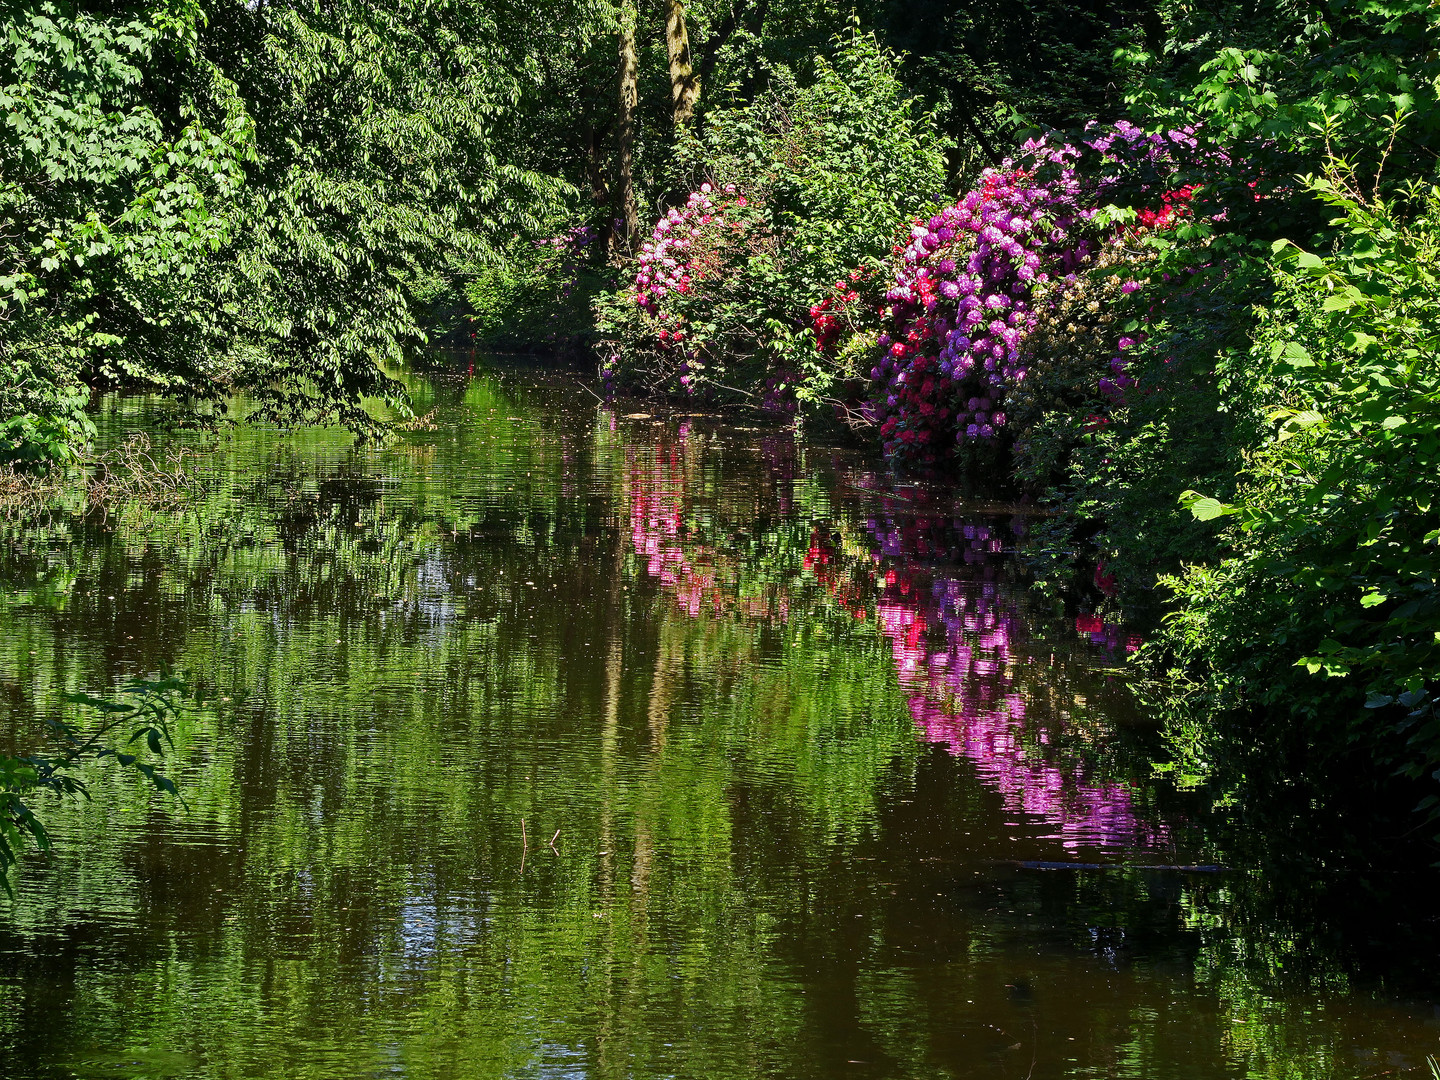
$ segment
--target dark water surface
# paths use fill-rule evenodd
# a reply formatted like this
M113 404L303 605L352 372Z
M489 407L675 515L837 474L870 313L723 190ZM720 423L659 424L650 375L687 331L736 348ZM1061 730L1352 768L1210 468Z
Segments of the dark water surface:
M65 690L102 691L167 664L188 670L213 699L183 720L170 764L187 805L149 797L124 776L97 770L93 803L50 808L56 851L24 861L14 903L0 899L0 1077L21 1078L962 1077L1427 1077L1440 1037L1435 1002L1364 974L1255 868L1175 869L1230 860L1187 800L1154 779L1114 672L1133 642L1093 618L1057 615L1027 594L1011 551L1024 516L878 475L859 454L714 420L608 412L570 381L514 371L415 380L424 425L383 450L355 450L343 435L239 431L205 462L206 493L179 514L126 509L107 520L7 528L0 571L0 738L28 748ZM147 404L114 402L111 429L137 423Z

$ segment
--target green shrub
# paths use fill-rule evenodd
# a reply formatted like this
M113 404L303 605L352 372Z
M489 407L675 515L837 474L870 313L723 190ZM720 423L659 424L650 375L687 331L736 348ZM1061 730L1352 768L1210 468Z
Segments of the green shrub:
M594 333L593 305L597 295L609 286L611 276L594 259L595 230L584 225L540 242L517 238L498 258L469 272L464 290L471 309L470 330L476 342L494 350L523 352L542 351L573 355L587 348Z
M868 269L892 252L897 226L935 203L944 190L944 143L934 131L931 115L903 93L894 57L860 34L838 40L832 60L817 57L815 82L805 87L775 86L752 103L709 111L699 131L682 137L676 153L676 187L693 191L686 203L663 217L634 267L635 286L602 299L597 308L606 377L649 391L692 394L718 401L743 400L784 410L834 399L854 357L823 356L817 349L809 310L854 271Z
M1065 470L1044 496L1060 515L1035 531L1028 544L1032 564L1055 587L1064 585L1068 570L1082 564L1102 564L1095 583L1124 603L1131 623L1143 625L1155 616L1156 580L1190 562L1208 562L1216 555L1214 530L1194 520L1177 502L1184 490L1203 486L1224 498L1232 495L1247 449L1259 443L1263 414L1250 352L1255 309L1273 290L1263 266L1245 252L1224 252L1205 242L1152 236L1147 242L1161 246L1142 258L1150 280L1130 297L1131 307L1118 305L1102 275L1087 286L1097 307L1064 342L1053 331L1048 336L1063 351L1040 383L1042 412L1017 463L1037 488L1058 468ZM1102 411L1091 408L1100 395L1085 396L1084 379L1105 354L1104 339L1115 332L1135 342L1124 351L1126 375L1135 383ZM1198 273L1184 273L1185 264L1210 266ZM1115 323L1100 324L1105 312L1115 312Z
M1111 402L1101 390L1102 379L1111 376L1122 333L1127 281L1153 259L1153 252L1130 250L1127 245L1108 244L1085 274L1072 279L1058 279L1036 287L1032 302L1038 316L1021 349L1026 376L1006 397L1007 416L1014 441L1012 475L1023 490L1041 494L1065 475L1075 450L1088 434L1108 424Z
M1165 695L1176 722L1208 712L1257 711L1284 721L1308 726L1318 746L1337 723L1342 735L1328 746L1361 745L1372 759L1430 787L1421 805L1433 814L1440 806L1440 718L1434 697L1440 689L1440 271L1440 188L1413 191L1408 222L1400 204L1362 193L1342 163L1332 162L1325 176L1310 180L1310 189L1335 209L1340 241L1332 255L1312 254L1284 241L1276 243L1276 298L1263 314L1254 349L1255 384L1269 394L1269 432L1246 459L1232 505L1188 491L1183 499L1199 522L1226 521L1224 558L1212 567L1193 566L1165 582L1175 593L1175 609L1145 653L1153 670L1165 674L1186 692Z

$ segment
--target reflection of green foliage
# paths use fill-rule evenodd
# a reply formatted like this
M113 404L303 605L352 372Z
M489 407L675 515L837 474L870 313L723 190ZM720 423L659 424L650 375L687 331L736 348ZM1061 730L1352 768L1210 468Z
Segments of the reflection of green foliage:
M598 1075L628 1075L635 1060L697 1076L732 1071L726 1042L701 1042L688 1059L656 1035L681 1014L715 1031L746 1028L776 1047L791 1038L798 1002L776 997L762 962L774 932L764 906L745 894L735 872L734 790L771 790L800 810L799 837L857 837L873 829L874 785L892 760L915 752L883 649L811 634L771 672L755 625L691 620L637 599L626 628L598 629L625 644L614 755L565 753L569 739L605 745L605 706L571 683L554 645L515 647L529 632L557 642L565 620L530 607L523 581L575 580L580 554L567 530L526 514L533 551L457 542L422 514L427 491L401 503L384 493L358 511L365 528L345 524L350 508L323 509L325 483L298 471L270 471L249 512L223 525L205 509L131 549L112 547L73 568L84 606L96 578L124 580L198 616L176 654L219 692L246 698L222 707L221 734L191 742L236 799L242 775L264 775L270 790L247 810L198 798L186 830L227 839L246 813L252 821L211 874L216 883L264 885L221 933L218 958L172 962L154 988L97 972L85 979L74 1021L103 1044L114 1004L144 1012L169 1047L202 1047L216 1075L313 1075L291 1064L311 1041L354 1048L314 1068L313 1076L355 1075L403 1061L409 1075L526 1075L555 1041L577 1048L597 1011L612 1016L610 1042L598 1050ZM367 1008L351 1002L347 957L377 933L397 980L423 979L402 1000L414 1022L401 1047L369 1049ZM475 851L477 873L499 885L518 873L520 818L529 822L528 905L489 913L445 910L446 866L432 851ZM294 917L339 944L332 960L288 954L284 926ZM91 851L71 904L104 904L101 881L131 876ZM252 956L279 950L260 995ZM273 1032L257 1047L251 1040L250 1015ZM753 691L743 673L753 661L766 673ZM712 690L697 693L720 664L729 672ZM536 742L514 727L519 717L536 728ZM558 857L543 843L559 828ZM309 523L287 538L284 521ZM685 945L662 946L686 927ZM672 988L656 999L643 986Z
M189 669L211 702L204 724L179 722L170 773L187 796L183 818L108 771L89 780L96 799L57 806L53 858L25 867L3 921L39 975L0 980L0 1069L63 1062L79 1074L326 1078L394 1071L435 1080L543 1075L565 1068L597 1077L827 1075L858 1054L837 1050L829 1025L837 1014L893 1060L890 1076L925 1078L954 1031L973 1032L978 1053L1002 1055L1025 1038L1005 986L1030 969L1075 988L1074 1035L1103 1030L1112 1072L1151 1076L1199 1051L1227 1064L1249 1052L1239 1038L1225 1043L1204 1010L1221 990L1247 1025L1296 1014L1295 996L1343 985L1323 952L1290 982L1225 950L1245 934L1244 957L1285 955L1286 928L1209 883L1134 872L1034 876L989 865L1006 850L935 824L986 820L995 794L916 737L889 641L839 599L842 585L874 611L872 543L830 471L777 444L788 509L775 514L775 475L765 463L699 431L673 442L547 403L543 384L438 376L410 387L437 430L358 452L341 432L309 431L278 447L266 433L241 428L208 465L209 482L191 503L133 522L56 514L32 527L9 523L0 560L0 659L10 716L41 715L60 693L171 663ZM634 552L631 507L660 491L684 533L678 543L716 582L695 614ZM1103 699L1060 645L1044 638L1015 675L1037 708L1076 716L1073 750L1102 728ZM1089 930L1165 943L1165 963L1115 972ZM96 922L144 931L105 938L78 960L48 947L57 930L82 934ZM1272 1039L1271 1075L1303 1074L1341 1042L1324 1051ZM828 584L804 567L821 521L839 556ZM927 790L932 801L907 834L894 819ZM56 971L71 989L58 1011L43 995ZM1055 755L1027 730L1020 753ZM1207 990L1187 984L1197 950ZM1177 1015L1158 1026L1152 1009L1162 999Z

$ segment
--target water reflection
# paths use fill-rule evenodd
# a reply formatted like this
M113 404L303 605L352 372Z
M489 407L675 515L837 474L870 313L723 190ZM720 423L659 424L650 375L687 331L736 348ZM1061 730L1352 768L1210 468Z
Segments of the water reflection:
M1305 940L1253 877L1143 870L1212 853L1195 820L1174 811L1117 717L1122 699L1106 670L1127 645L1120 631L1035 610L1007 552L1021 518L877 475L854 453L699 418L624 418L554 377L507 372L416 380L418 405L437 425L387 449L356 451L341 436L241 430L216 458L204 499L183 513L103 522L65 515L5 534L0 646L7 738L23 743L64 688L99 688L166 663L190 669L214 696L181 730L177 767L189 807L153 802L113 775L96 776L97 800L52 814L61 849L24 867L18 901L0 910L0 1075L7 1077L1017 1077L1370 1076L1380 1068L1420 1070L1437 1037L1429 1007L1358 993L1342 962ZM116 424L141 418L143 403L116 403ZM1105 870L1034 870L1067 861Z
M1024 530L1023 516L999 525L930 514L915 505L923 491L898 498L872 474L853 468L840 475L850 501L881 513L853 523L851 543L828 523L812 525L800 567L730 567L716 547L690 539L687 519L698 503L687 482L688 424L681 424L672 441L665 436L643 458L637 447L628 450L626 473L632 547L644 570L673 596L679 609L692 618L729 612L785 623L790 617L791 588L758 591L767 583L812 578L838 607L861 620L873 615L891 648L898 679L921 737L975 763L977 776L1001 793L1011 821L1039 817L1050 829L1042 838L1059 840L1067 850L1089 845L1120 852L1164 847L1168 834L1164 823L1138 814L1130 786L1114 782L1088 782L1083 763L1046 761L1044 754L1059 716L1042 713L1041 724L1027 723L1027 661L1022 644L1028 624L1024 587L1005 578L1013 569L1011 534ZM763 456L777 490L780 526L762 541L771 558L799 547L774 533L798 528L790 521L793 455L779 453L772 438ZM1113 652L1121 632L1083 615L1075 623L1091 643Z

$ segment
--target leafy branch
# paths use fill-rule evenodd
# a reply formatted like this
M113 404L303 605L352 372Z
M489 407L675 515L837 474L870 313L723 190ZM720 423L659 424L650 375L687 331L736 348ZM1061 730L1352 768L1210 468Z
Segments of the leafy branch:
M159 772L156 764L139 756L145 751L158 758L173 745L172 728L186 701L196 700L184 676L164 670L156 680L135 679L121 687L115 699L80 693L63 695L66 701L97 713L99 718L88 727L62 720L45 721L58 751L19 757L0 754L0 887L14 897L8 874L29 842L42 852L52 848L51 836L33 806L42 796L91 798L87 782L78 772L85 764L113 759L123 768L135 771L159 792L173 795L185 805L173 780ZM128 738L117 747L114 741L129 730ZM128 752L134 746L140 753Z

